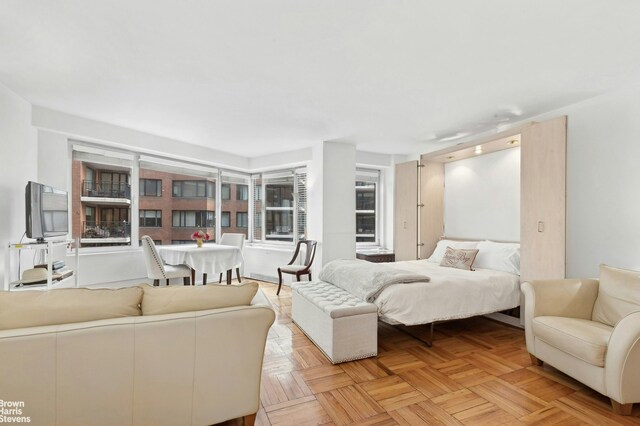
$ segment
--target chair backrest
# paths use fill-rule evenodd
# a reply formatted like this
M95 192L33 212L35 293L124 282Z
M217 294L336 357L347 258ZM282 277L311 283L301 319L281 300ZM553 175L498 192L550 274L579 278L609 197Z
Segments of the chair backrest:
M224 233L220 239L219 243L220 245L233 246L238 247L242 251L244 246L245 240L245 235L241 233Z
M166 278L164 264L159 254L151 237L146 235L141 237L144 256L148 274L148 278L157 279L161 279Z
M317 241L311 240L300 240L297 245L296 249L295 258L298 254L302 245L305 245L306 250L305 251L305 255L304 266L311 266L313 262L315 256Z

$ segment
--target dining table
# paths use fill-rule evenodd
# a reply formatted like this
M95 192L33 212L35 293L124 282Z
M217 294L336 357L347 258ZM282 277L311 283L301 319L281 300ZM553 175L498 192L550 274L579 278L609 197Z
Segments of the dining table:
M200 270L203 274L203 285L206 285L208 274L219 274L226 271L226 280L227 284L231 284L232 274L232 270L243 262L243 257L242 252L239 247L223 245L212 243L206 243L201 246L193 244L161 245L157 247L159 253L165 263L171 265L188 265L191 269L191 284L195 285L195 272Z

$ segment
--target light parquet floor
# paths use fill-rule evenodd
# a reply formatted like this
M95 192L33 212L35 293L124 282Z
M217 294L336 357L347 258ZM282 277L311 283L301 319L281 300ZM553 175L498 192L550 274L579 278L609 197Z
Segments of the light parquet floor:
M279 296L275 295L277 286L269 283L259 283L277 313L277 319L269 333L265 354L261 388L261 405L255 425L581 425L640 425L640 404L636 404L631 417L618 416L612 413L608 399L552 368L532 366L526 349L523 331L480 317L438 324L435 329L433 348L384 323L379 323L379 357L332 365L291 320L291 293L288 287L283 287ZM425 327L411 330L414 334L428 331ZM224 425L241 425L241 420L233 420Z

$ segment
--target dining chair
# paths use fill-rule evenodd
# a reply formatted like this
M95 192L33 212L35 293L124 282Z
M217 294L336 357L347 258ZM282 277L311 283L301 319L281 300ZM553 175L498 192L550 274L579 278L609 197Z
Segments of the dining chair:
M245 240L245 234L239 233L224 233L220 239L219 244L222 245L238 247L242 253L243 249ZM235 267L237 279L241 284L240 268L242 265L242 263ZM220 273L219 282L220 283L222 282L223 274L224 273ZM231 272L229 270L227 273Z
M159 254L151 237L146 235L141 237L141 239L148 277L154 280L153 285L155 286L159 286L159 279L166 279L166 285L169 285L169 280L172 278L178 278L182 277L184 285L190 285L191 270L188 266L182 265L171 265L165 264Z
M289 264L278 268L278 273L279 281L277 293L278 296L282 285L282 273L291 274L296 276L297 281L300 281L300 275L308 275L310 281L312 280L311 271L311 267L315 256L317 241L311 240L300 240L297 244L294 254ZM303 264L294 264L296 261L302 245L306 246L305 255L305 259Z

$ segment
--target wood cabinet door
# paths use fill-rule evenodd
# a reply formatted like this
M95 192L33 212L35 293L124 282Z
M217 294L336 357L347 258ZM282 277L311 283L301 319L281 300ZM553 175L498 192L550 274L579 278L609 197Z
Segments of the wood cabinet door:
M432 254L438 242L444 233L444 163L423 161L420 171L420 210L419 208L420 235L419 259L426 259Z
M396 261L417 259L418 253L417 239L418 233L418 161L412 161L408 162L395 164L394 201L394 248Z
M532 125L524 129L521 136L521 280L564 278L566 262L566 132L567 120L566 116Z

